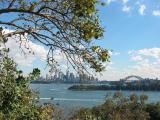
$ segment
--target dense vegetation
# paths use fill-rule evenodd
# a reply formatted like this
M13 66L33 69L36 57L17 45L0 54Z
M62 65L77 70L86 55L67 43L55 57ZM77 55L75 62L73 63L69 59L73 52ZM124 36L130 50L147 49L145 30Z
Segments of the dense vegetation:
M38 97L37 93L31 90L29 86L30 81L36 79L37 79L40 74L40 70L37 68L33 69L33 70L29 75L25 76L24 76L22 71L17 69L17 65L16 64L12 59L8 57L9 48L5 48L5 39L2 38L4 37L0 37L0 47L1 45L0 54L0 120L50 120L54 118L56 119L59 118L55 113L56 111L55 107L51 104L48 103L39 105L38 101Z
M105 103L99 106L91 108L92 109L87 108L83 108L77 111L76 110L74 114L71 118L70 116L70 120L160 120L160 103L150 104L146 104L147 96L143 95L142 95L139 97L134 94L131 95L130 98L127 98L123 96L120 92L118 92L112 97L107 97L107 99Z
M124 85L123 84L109 85L74 85L68 88L70 90L78 90L76 91L83 90L126 90L137 91L141 90L146 91L160 91L160 83L159 81L154 83L149 84L145 85L147 84L141 84L135 83L137 84L132 83L128 83Z
M11 59L6 56L2 60L0 67L1 71L0 74L0 120L44 120L51 120L54 109L53 105L49 104L43 105L38 105L35 98L37 97L35 93L29 88L29 80L34 77L35 77L35 71L28 76L29 77L24 77L20 71L16 69L16 64Z

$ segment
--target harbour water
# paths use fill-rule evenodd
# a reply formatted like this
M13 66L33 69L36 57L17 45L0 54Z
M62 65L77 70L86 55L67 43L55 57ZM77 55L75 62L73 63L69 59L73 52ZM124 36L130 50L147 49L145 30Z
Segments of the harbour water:
M105 99L107 94L113 94L117 91L72 91L68 90L68 86L69 87L74 84L31 84L31 88L34 90L39 92L40 102L50 102L55 104L65 109L71 109L83 107L91 107L99 105L103 103L104 103ZM160 101L160 92L150 91L122 91L125 96L129 96L130 94L135 93L138 95L144 94L148 96L149 97L148 102L153 103L151 102L156 102Z

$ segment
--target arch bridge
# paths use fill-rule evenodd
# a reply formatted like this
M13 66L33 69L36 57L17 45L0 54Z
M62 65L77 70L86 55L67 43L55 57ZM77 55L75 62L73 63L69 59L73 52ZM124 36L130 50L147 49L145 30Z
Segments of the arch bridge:
M128 77L121 79L121 80L126 82L127 81L131 78L135 78L139 80L140 81L144 80L145 79L139 76L133 75L129 76L126 76Z

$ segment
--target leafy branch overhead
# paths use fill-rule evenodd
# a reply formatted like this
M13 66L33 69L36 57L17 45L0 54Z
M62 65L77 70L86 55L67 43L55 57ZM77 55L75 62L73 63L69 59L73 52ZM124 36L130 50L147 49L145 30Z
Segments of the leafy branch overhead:
M102 63L109 60L109 55L108 50L101 48L100 46L92 45L92 41L96 39L99 40L103 35L104 30L100 25L99 18L97 12L96 5L101 2L97 0L33 0L0 0L0 16L6 15L11 13L15 17L8 18L7 21L0 18L0 25L6 27L13 32L3 34L3 36L8 38L11 37L16 36L20 41L24 40L26 41L31 40L36 42L37 41L46 46L50 48L48 55L48 62L51 61L57 62L54 58L54 51L59 50L66 58L75 69L80 70L86 70L87 65L91 68L95 69L96 73L102 71L104 68Z

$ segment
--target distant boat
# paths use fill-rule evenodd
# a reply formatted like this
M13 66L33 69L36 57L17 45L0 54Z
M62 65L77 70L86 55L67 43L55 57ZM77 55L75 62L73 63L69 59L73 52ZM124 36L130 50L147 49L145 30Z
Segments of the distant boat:
M57 103L55 104L58 106L61 104Z
M51 100L54 100L54 97L51 97Z

